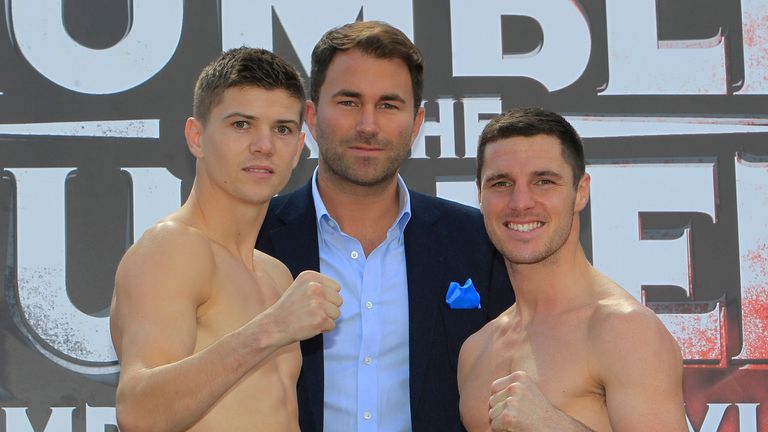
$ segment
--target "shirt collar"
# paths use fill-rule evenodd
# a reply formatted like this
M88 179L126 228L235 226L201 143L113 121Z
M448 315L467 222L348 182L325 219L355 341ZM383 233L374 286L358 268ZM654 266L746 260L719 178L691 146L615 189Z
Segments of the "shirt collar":
M399 204L400 207L398 215L389 231L395 229L401 238L404 230L411 217L411 212L410 195L403 179L398 172L397 177ZM312 192L315 207L317 224L321 231L331 228L340 233L340 228L338 224L329 214L326 207L323 202L317 186L317 178L318 168L316 167L311 180Z

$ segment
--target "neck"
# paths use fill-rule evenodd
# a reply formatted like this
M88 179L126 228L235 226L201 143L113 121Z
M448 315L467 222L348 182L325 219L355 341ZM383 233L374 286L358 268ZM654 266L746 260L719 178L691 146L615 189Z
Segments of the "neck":
M506 261L507 270L516 295L516 308L526 320L531 320L537 315L551 315L579 307L594 301L594 269L587 259L578 240L578 224L574 223L575 227L562 247L551 256L538 263L530 264L517 264Z
M266 214L268 202L256 205L242 202L229 195L202 188L196 179L189 197L181 209L182 221L204 232L212 241L221 245L233 255L239 257L247 268L251 269L253 265L253 252L258 234Z
M318 170L317 183L319 193L330 216L339 224L342 231L360 241L367 255L386 238L386 232L393 224L400 210L400 202L397 179L396 175L380 184L369 186L354 185L340 179L330 173L321 166Z

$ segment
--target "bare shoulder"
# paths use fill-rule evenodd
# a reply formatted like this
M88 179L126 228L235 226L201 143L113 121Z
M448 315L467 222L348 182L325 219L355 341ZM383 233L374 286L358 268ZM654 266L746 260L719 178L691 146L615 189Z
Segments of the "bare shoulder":
M191 354L195 345L196 309L209 298L215 269L215 261L211 243L201 231L177 221L167 220L152 227L126 252L117 269L110 319L112 339L124 372L149 365L165 364Z
M681 352L677 343L653 311L640 303L618 285L610 281L606 289L610 294L599 301L590 319L588 326L588 335L599 363L603 364L604 370L616 368L625 371L628 367L651 368L660 364L682 366Z
M467 338L460 349L458 370L460 379L475 367L476 363L481 360L482 354L485 351L492 345L496 335L507 330L511 326L510 319L510 308L498 317L487 323L479 330Z
M682 386L683 364L679 346L655 313L641 304L611 280L598 287L600 298L589 320L587 336L593 376L604 389L608 416L613 430L632 431L663 430L668 431L687 431Z
M290 271L282 262L275 258L258 250L254 250L254 266L259 270L270 276L275 282L277 287L281 293L287 289L294 280Z
M158 294L165 288L184 286L192 288L205 286L204 282L209 281L214 271L215 260L210 240L200 231L190 226L177 221L169 220L158 223L150 228L127 251L119 264L116 275L116 295L127 290L149 291L154 294Z

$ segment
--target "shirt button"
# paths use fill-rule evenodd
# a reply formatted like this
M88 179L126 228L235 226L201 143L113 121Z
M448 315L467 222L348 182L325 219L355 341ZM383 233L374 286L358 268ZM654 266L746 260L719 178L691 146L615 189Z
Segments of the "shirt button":
M366 356L364 359L364 363L367 365L370 365L372 362L372 358L370 356Z
M370 301L368 301L365 303L365 307L368 309L372 309L373 305L374 304Z
M350 255L352 259L357 259L359 255L357 251L352 251Z
M365 413L364 411L363 418L366 420L370 420L372 418L372 414L368 411L366 411Z

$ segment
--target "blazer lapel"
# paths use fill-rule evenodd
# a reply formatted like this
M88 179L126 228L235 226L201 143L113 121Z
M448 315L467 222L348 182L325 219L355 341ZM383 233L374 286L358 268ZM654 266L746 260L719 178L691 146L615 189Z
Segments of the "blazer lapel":
M418 194L411 192L411 206L412 216L405 230L405 248L407 272L409 307L409 339L410 387L411 410L417 409L423 387L423 379L427 374L427 369L440 299L440 292L434 289L431 275L442 271L442 246L439 241L444 237L434 234L436 229L433 224L439 215L436 211L427 205Z
M319 257L317 227L314 203L312 197L311 186L309 183L288 196L275 207L275 216L283 223L276 223L268 229L267 234L272 241L272 246L275 251L275 256L280 258L289 269L295 278L301 271L308 269L319 271Z
M278 258L288 267L294 277L303 271L308 269L319 271L319 257L317 227L314 203L312 196L311 183L307 183L303 187L288 195L276 205L274 215L280 221L268 228L267 236ZM303 361L297 392L300 408L300 421L302 430L313 431L322 431L323 425L324 374L322 333L314 337L301 342Z

